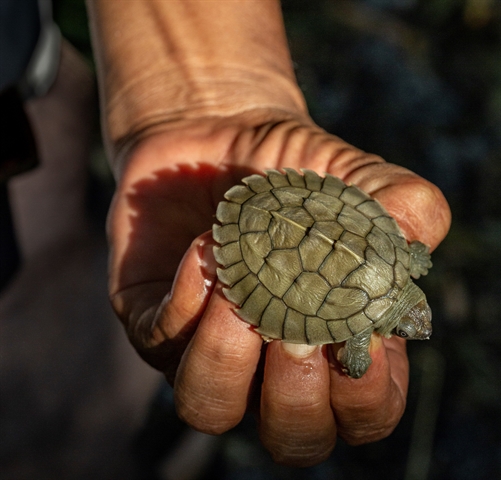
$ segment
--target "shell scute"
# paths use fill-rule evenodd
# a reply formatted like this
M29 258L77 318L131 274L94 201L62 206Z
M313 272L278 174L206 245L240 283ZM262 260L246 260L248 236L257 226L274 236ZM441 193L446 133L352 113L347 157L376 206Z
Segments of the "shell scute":
M304 237L299 245L299 252L303 268L305 271L316 272L325 260L327 256L332 250L333 246L333 242L316 230L312 228L309 233L309 234Z
M241 205L236 203L221 201L218 205L216 212L216 216L217 220L223 224L232 223L238 223L240 215L241 209Z
M289 308L287 311L283 327L283 339L291 343L307 343L305 324L305 316L298 312L294 310Z
M313 192L314 191L320 191L321 187L322 187L323 179L315 172L311 170L306 169L302 169L302 173L303 173L306 186L307 189Z
M248 298L259 283L257 278L254 274L250 273L245 276L245 277L230 288L223 288L223 292L227 299L239 306L243 304L247 298Z
M349 328L346 321L343 319L339 320L327 321L327 326L332 337L336 343L341 342L353 336L353 334Z
M274 249L285 249L298 247L304 236L305 229L297 223L278 213L273 212L273 218L270 224L269 233Z
M214 224L212 229L213 237L219 244L224 245L228 243L235 242L239 240L240 234L240 230L237 224L232 223L221 226L217 224Z
M226 285L231 287L232 286L243 278L249 273L249 269L247 265L244 261L241 261L228 267L224 269L218 268L217 271L218 278Z
M396 258L395 246L391 240L380 228L375 226L367 236L367 241L370 246L376 251L378 255L386 261L389 265L394 265Z
M346 187L346 185L339 178L331 176L325 176L321 190L322 192L332 196L332 197L339 198L341 194Z
M241 218L239 222L239 229L242 234L252 232L263 231L267 231L272 218L272 214L268 211L257 208L251 205L244 204L242 208L242 213Z
M368 200L371 200L371 197L357 187L352 185L344 189L339 198L347 204L352 206L356 206Z
M352 251L346 248L341 244L336 242L336 247L326 258L319 269L319 271L332 287L338 287L346 279L347 274L355 270L364 263L364 258L358 255L354 255Z
M323 303L325 298L331 287L323 277L317 273L309 272L302 272L297 278L284 295L283 300L288 306L305 315L315 315L317 311Z
M370 219L371 219L386 215L384 210L377 200L370 199L356 206L356 209Z
M261 193L270 191L274 186L268 181L268 177L264 177L261 175L255 174L250 176L243 179L242 182L246 184L253 192L257 193Z
M362 290L355 288L349 288L339 287L331 290L317 313L318 316L326 320L334 320L345 319L362 310L367 304L369 300L367 293Z
M238 311L238 315L243 319L252 325L257 326L260 324L260 320L264 311L273 297L271 293L259 283L249 296L244 302L242 306Z
M348 205L345 205L339 214L337 220L345 230L346 230L362 237L365 237L371 230L373 225L369 219L368 219L362 214L358 212L353 208Z
M278 298L282 298L285 293L290 287L293 282L300 274L302 270L299 254L295 248L288 250L274 250L267 256L263 265L258 274L258 278L266 288Z
M302 207L305 198L308 198L311 192L303 188L297 187L284 187L280 189L274 189L272 192L277 199L283 207Z
M300 187L305 188L306 184L304 178L300 173L293 169L287 168L283 168L286 173L289 182L291 186Z
M364 331L372 327L374 323L366 316L364 312L360 312L352 316L347 319L347 325L351 332L355 335Z
M387 294L393 285L393 268L389 265L380 257L376 253L372 248L367 248L367 261L353 272L348 275L342 283L342 286L356 288L360 289L368 294L369 298L373 299L381 296Z
M260 320L259 326L256 331L268 337L280 339L283 337L283 326L287 310L287 306L282 301L275 297L273 297L263 313Z
M240 245L242 257L251 272L257 274L263 265L266 257L272 249L271 239L270 238L268 232L251 232L241 236Z
M291 186L286 176L281 173L277 170L273 169L269 169L264 171L266 173L268 180L274 188L279 188Z
M326 338L334 340L330 332L326 321L315 316L307 316L305 321L306 323L305 328L305 332L309 345L317 345L326 343Z
M236 185L228 190L223 197L230 202L233 202L237 204L242 204L250 198L254 196L254 193L250 189L243 185Z

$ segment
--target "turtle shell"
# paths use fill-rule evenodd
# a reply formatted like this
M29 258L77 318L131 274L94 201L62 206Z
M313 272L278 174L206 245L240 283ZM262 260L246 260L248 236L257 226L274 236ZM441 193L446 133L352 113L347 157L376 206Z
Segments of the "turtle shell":
M337 177L327 174L323 178L311 170L303 170L303 175L287 167L284 174L274 169L265 171L265 176L256 174L242 179L243 184L232 187L225 195L226 200L219 203L216 216L220 224L213 225L213 237L221 245L214 248L215 259L225 268L218 268L218 279L227 286L223 290L226 297L237 306L236 313L266 339L281 339L288 342L314 345L341 342L366 330L384 328L385 313L398 299L409 279L410 257L409 247L396 222L378 202L354 185L347 185Z

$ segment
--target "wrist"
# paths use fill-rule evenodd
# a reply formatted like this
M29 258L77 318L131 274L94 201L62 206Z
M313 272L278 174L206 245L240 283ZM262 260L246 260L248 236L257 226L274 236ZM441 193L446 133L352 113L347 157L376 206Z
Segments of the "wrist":
M189 72L181 69L158 70L134 77L107 99L105 125L107 140L112 153L116 154L126 144L155 130L168 130L183 122L195 122L205 119L245 119L243 123L257 124L272 120L274 116L283 119L308 115L303 96L294 79L273 71L247 69L243 66L226 65L219 66L191 68Z

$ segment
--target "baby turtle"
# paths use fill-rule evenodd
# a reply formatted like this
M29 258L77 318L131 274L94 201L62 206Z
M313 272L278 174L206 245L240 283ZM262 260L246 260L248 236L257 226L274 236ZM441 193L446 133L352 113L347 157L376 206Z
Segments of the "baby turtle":
M219 203L216 216L220 224L213 225L213 237L221 245L214 248L215 259L225 268L218 268L218 279L229 288L223 288L224 296L239 307L235 312L267 340L280 339L285 342L315 345L346 342L339 359L348 375L359 379L372 363L368 350L372 331L389 338L393 334L410 339L428 339L431 334L431 312L423 292L411 279L425 275L432 266L428 247L417 241L408 244L395 221L378 202L354 185L348 185L328 173L323 178L311 170L302 170L303 175L292 169L284 168L285 174L275 170L265 170L265 176L255 174L243 179L243 184L232 187L225 195L226 200Z

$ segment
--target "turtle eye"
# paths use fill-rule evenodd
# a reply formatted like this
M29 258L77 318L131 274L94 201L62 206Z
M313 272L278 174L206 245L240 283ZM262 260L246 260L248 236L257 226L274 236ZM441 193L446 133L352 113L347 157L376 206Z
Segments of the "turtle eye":
M404 318L400 323L395 330L396 335L397 335L403 338L414 338L417 332L415 327L408 319Z

